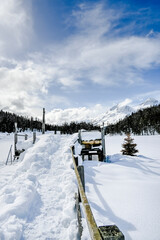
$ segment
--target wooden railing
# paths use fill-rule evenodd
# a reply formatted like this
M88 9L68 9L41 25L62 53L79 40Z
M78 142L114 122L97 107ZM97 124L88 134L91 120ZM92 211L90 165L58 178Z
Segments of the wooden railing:
M92 240L100 240L102 239L97 226L93 215L89 204L85 193L84 190L81 179L79 173L77 169L77 167L75 159L73 152L72 147L71 148L72 156L74 167L75 172L78 184L78 186L80 197L82 202L86 217L86 219L88 226L90 234Z
M74 146L71 147L72 156L74 167L75 172L78 184L79 193L81 202L82 202L85 214L86 220L88 225L90 236L92 240L125 240L125 238L123 234L116 225L99 226L99 228L96 223L92 212L85 193L84 173L84 169L83 166L78 166L78 161L77 157L74 156ZM80 237L81 239L82 228L81 223L81 219L77 219L80 226L79 227ZM81 216L79 202L78 203L77 210L78 210L77 214L78 218L82 217ZM77 202L77 197L76 200ZM83 175L82 173L83 171Z

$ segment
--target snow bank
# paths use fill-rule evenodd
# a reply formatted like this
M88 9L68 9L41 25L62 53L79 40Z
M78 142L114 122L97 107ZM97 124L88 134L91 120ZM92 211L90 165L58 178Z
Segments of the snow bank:
M76 182L74 172L72 168L72 162L71 153L69 148L75 137L68 138L67 136L53 135L52 133L39 136L35 145L29 147L30 144L28 139L28 149L21 156L19 161L12 170L12 176L5 183L0 191L0 239L5 239L9 240L14 239L69 239L67 240L77 239L77 222L75 210L75 204L74 195L77 190ZM0 176L2 180L7 176L5 171L1 169ZM6 166L7 170L10 166Z
M139 155L145 156L154 159L160 159L160 147L159 149L160 143L160 135L153 135L137 136L132 135L133 140L134 138L134 143L136 143L137 144L138 154ZM112 136L108 135L105 137L106 143L106 154L109 155L115 154L117 153L121 153L122 145L124 141L125 135L119 136L120 135L116 135Z

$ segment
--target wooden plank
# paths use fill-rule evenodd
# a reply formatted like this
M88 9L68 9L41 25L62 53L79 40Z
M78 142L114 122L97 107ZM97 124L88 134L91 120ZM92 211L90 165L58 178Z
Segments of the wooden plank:
M83 186L81 181L80 176L78 172L73 153L72 148L71 149L72 155L74 167L75 172L77 179L79 191L81 199L84 209L88 226L90 234L92 240L102 240L101 236L96 223L92 212L86 196L84 191Z
M97 144L95 145L100 144L102 143L102 140L92 140L86 141L88 140L84 141L82 139L81 144L84 145L92 145Z

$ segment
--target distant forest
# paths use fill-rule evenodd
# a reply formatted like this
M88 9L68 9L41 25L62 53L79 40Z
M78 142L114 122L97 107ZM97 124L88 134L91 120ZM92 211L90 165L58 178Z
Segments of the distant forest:
M35 130L37 131L41 131L42 129L42 123L39 119L31 117L31 118L20 116L13 113L5 112L1 110L0 113L0 132L6 132L10 133L15 131L14 123L17 122L17 124L19 131L31 130L31 131ZM80 122L81 123L73 122L69 123L71 124L65 123L61 126L57 125L45 124L45 129L49 131L55 131L55 134L58 130L61 134L72 134L76 132L81 129L92 130L100 130L100 127L96 126L95 127L92 123Z
M136 135L153 135L156 133L160 134L160 105L156 105L158 106L154 106L144 109L143 109L131 114L132 115L127 116L122 120L118 121L116 124L112 124L106 127L106 134L117 134L128 133L132 133Z

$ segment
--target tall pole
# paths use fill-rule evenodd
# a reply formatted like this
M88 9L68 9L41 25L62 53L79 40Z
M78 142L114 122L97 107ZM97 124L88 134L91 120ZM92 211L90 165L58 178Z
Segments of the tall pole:
M16 150L17 150L16 146L17 142L17 122L15 122L15 127L14 140L14 157L16 154Z
M107 159L106 158L106 152L105 139L105 131L106 127L104 127L104 121L103 124L101 131L101 137L102 135L101 139L102 137L102 142L103 156L103 160Z
M42 134L45 134L45 108L43 108L43 115L42 128Z

